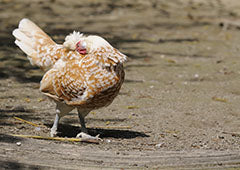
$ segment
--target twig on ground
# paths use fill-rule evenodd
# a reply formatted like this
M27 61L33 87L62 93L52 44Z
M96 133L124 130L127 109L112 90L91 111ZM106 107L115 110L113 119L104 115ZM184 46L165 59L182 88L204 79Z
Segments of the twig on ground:
M38 125L29 121L23 119L15 116L13 118L22 122L29 124L33 126L38 127L42 126L43 125Z
M55 137L45 137L41 136L27 135L20 135L12 134L12 136L26 138L40 139L45 140L50 140L61 141L76 142L83 142L92 143L99 144L100 141L95 139L83 138L85 137L79 138L71 138Z

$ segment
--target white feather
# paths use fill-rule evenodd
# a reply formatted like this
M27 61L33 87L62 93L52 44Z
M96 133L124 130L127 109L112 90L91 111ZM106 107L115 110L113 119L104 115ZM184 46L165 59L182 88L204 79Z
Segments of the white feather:
M16 39L22 42L23 42L29 46L34 47L33 45L34 44L30 42L32 42L31 38L30 38L27 36L22 32L18 29L15 29L12 34L14 35Z
M39 49L40 47L41 49L49 45L55 45L56 43L45 33L41 30L38 26L28 19L24 18L19 23L18 28L13 31L12 33L13 35L16 39L15 43L22 51L28 55L28 59L29 59L32 65L37 65L43 68L46 67L44 66L50 62L41 62L44 60L39 59L38 55Z
M15 44L18 45L21 50L25 53L30 56L32 56L36 54L36 51L31 47L26 44L25 43L18 40L15 40Z
M74 31L74 32L70 34L67 36L66 35L65 42L63 44L64 47L70 49L70 50L74 50L76 49L76 45L80 40L84 38L83 34L82 34L79 32Z
M108 47L112 48L112 46L103 38L99 36L93 35L91 35L87 37L86 40L90 46L90 50L89 53L93 52L97 50L102 47Z
M20 31L21 31L28 36L34 36L35 32L38 32L46 34L38 27L38 26L28 19L26 18L22 19L19 23L19 27Z

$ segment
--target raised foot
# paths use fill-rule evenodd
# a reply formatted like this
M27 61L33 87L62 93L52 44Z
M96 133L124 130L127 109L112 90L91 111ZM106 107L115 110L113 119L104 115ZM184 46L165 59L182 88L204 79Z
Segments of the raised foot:
M100 137L99 139L99 134L95 136L92 136L86 133L82 132L78 134L77 134L76 138L80 138L80 139L88 141L92 140L99 141L103 141Z

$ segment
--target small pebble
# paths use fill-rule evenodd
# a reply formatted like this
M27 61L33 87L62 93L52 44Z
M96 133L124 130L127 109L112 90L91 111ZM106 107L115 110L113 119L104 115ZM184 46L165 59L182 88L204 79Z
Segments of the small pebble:
M224 139L224 136L218 136L219 139Z
M21 146L21 142L17 142L16 144L17 146Z
M160 143L158 144L154 145L158 148L162 147L164 143Z
M178 137L177 134L173 134L173 137Z
M196 78L199 78L199 74L195 74L194 77L194 78L198 79Z
M137 116L137 114L135 113L131 113L131 116Z
M112 141L109 139L107 139L106 142L109 143Z

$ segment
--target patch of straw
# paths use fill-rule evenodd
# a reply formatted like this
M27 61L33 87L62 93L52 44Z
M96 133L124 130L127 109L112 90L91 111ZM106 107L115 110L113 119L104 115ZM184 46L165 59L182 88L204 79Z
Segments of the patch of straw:
M73 142L83 142L94 143L98 144L99 142L98 140L85 138L70 138L54 137L45 137L41 136L27 135L20 135L12 134L12 136L24 138L31 138L35 139L48 140L62 141Z
M23 119L15 116L13 118L22 122L25 123L29 124L36 127L39 127L41 125L38 125L29 121Z

